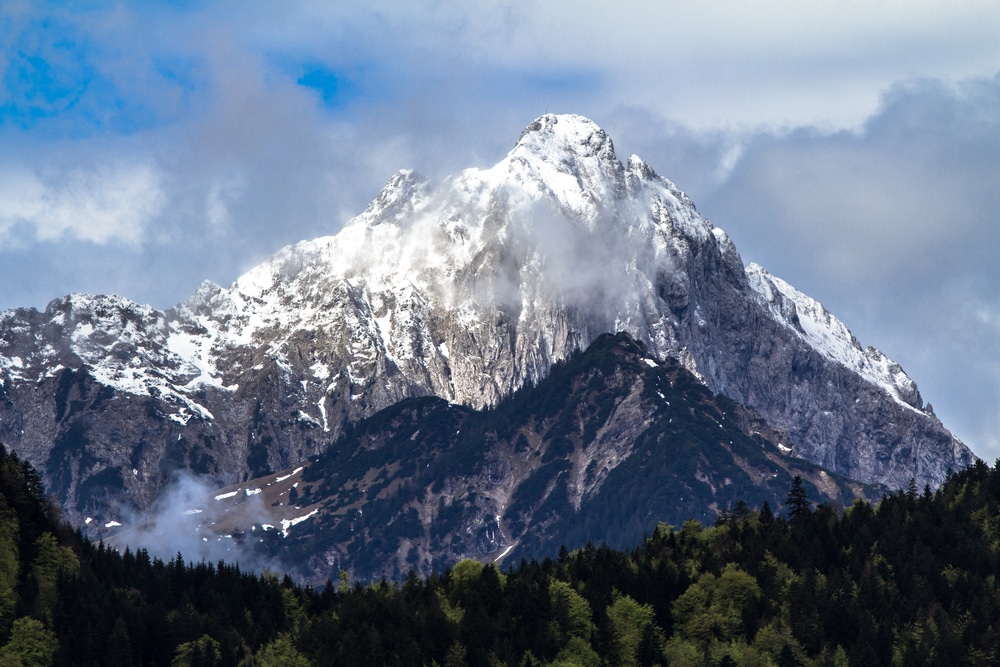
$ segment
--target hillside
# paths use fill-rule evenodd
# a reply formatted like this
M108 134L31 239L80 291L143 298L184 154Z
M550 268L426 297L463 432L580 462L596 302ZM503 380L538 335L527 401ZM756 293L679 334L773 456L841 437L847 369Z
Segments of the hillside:
M117 545L177 544L177 533L186 532L200 553L274 565L318 584L345 569L354 579L403 578L411 568L424 576L466 558L500 562L555 554L562 544L574 549L592 540L620 548L635 544L660 520L678 524L692 517L708 524L740 502L779 507L794 476L803 476L812 495L836 506L848 505L855 497L878 494L876 488L852 482L792 455L786 435L772 431L758 416L721 396L714 395L675 359L655 360L643 344L623 333L601 336L587 349L554 366L549 375L483 411L432 398L407 399L349 427L324 453L290 469L169 504L137 526L124 518L98 533Z
M42 498L34 469L3 451L0 457L0 661L6 664L65 665L383 665L705 665L728 664L831 666L860 665L994 664L1000 656L1000 593L994 583L1000 560L996 531L1000 514L1000 471L981 462L949 477L941 488L896 492L874 505L859 500L840 514L826 504L813 505L797 481L790 487L786 513L740 506L710 527L689 520L679 528L660 524L631 552L593 546L501 569L467 560L425 579L411 575L402 583L351 584L345 577L320 589L304 589L272 575L254 576L226 563L189 563L179 554L166 563L140 552L108 550L61 528Z

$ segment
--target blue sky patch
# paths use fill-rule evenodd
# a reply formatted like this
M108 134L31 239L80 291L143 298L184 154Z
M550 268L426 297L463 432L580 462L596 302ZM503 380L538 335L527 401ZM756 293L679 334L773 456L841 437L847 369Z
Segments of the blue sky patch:
M0 108L0 124L12 123L25 128L32 126L40 119L52 117L73 109L85 94L97 74L86 62L75 41L51 22L43 21L33 39L25 34L7 49L6 58L7 63L3 76L5 102Z
M109 132L126 135L164 124L163 114L157 99L158 89L167 86L181 89L183 107L197 86L194 63L178 61L155 62L153 70L138 78L145 86L138 90L123 90L101 65L111 62L101 45L78 37L75 27L49 19L32 22L29 30L5 31L7 37L16 35L0 53L0 61L6 65L0 74L3 90L0 96L0 127L34 131L43 135L82 138L90 135Z
M356 91L349 81L330 68L320 65L313 64L304 66L304 73L296 79L297 84L314 90L318 93L325 106L333 109L342 107L356 95Z

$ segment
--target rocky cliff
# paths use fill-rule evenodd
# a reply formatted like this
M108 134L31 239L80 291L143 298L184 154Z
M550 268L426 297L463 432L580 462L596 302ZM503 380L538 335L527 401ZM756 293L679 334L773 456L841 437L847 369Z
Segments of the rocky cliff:
M176 468L187 468L226 484L287 467L325 450L349 424L408 397L432 396L480 409L545 376L553 365L607 332L626 331L658 358L676 358L709 388L751 408L787 436L791 452L850 478L902 488L908 482L938 484L948 470L966 466L973 456L925 407L912 379L876 349L865 348L822 306L756 265L746 267L726 234L701 217L686 195L634 155L622 164L605 132L584 117L545 115L527 127L509 154L490 169L469 169L438 184L409 171L398 172L366 210L335 235L289 246L226 288L206 283L186 302L165 313L115 297L72 295L52 302L44 312L17 310L0 313L0 440L36 463L73 520L111 516L117 503L147 507Z
M848 480L789 454L782 434L769 430L756 415L707 388L674 359L654 360L643 345L624 333L600 336L587 350L556 364L538 384L525 386L488 409L475 410L433 397L406 399L351 425L323 453L295 467L221 489L173 495L150 516L99 532L114 544L159 545L170 556L183 547L189 558L226 559L272 566L319 585L345 570L355 579L404 578L410 569L427 576L465 558L496 561L551 557L563 546L573 549L592 541L626 549L663 521L678 526L692 517L709 526L723 513L767 504L780 512L795 475L802 478L811 501L840 505L881 491Z

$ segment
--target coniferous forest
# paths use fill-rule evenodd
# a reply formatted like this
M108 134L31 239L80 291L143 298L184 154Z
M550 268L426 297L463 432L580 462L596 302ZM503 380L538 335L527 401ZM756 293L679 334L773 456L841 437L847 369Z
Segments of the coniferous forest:
M15 456L0 450L0 665L441 665L858 665L996 664L1000 655L1000 462L993 468L981 462L953 475L936 491L911 487L872 504L858 501L842 512L811 503L801 483L793 485L783 508L734 506L711 527L690 521L679 527L659 525L632 552L594 546L500 569L468 560L427 578L363 585L342 579L317 589L298 586L288 576L241 571L237 564L186 562L181 554L164 563L141 550L120 552L90 542L61 522L44 495L38 473Z

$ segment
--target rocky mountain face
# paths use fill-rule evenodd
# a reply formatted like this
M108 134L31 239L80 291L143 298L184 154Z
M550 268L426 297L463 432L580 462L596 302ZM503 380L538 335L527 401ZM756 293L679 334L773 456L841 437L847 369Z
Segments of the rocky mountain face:
M38 465L72 521L111 521L124 510L149 507L176 469L188 469L226 485L292 466L324 451L353 423L406 398L433 396L478 410L546 377L553 365L608 332L626 332L658 359L675 358L710 389L752 409L786 437L793 454L850 478L902 488L910 479L934 485L973 458L924 405L913 381L879 351L861 346L844 326L816 302L754 264L746 268L727 235L702 218L686 195L634 155L622 164L605 132L584 117L545 115L527 127L509 154L491 169L470 169L441 183L431 183L409 171L398 172L366 210L335 235L289 246L226 289L206 282L188 301L165 313L115 297L72 295L54 301L42 312L24 309L0 313L0 440Z
M406 399L348 426L324 453L297 467L161 506L146 525L124 524L103 534L116 544L160 542L157 532L187 533L209 542L202 556L210 561L222 544L227 558L272 565L318 585L346 570L355 580L402 579L411 568L425 576L470 556L491 561L552 556L564 545L571 549L593 541L624 549L639 542L660 521L679 525L692 517L710 525L724 511L739 511L740 502L780 510L796 475L802 477L812 501L840 504L878 492L788 454L781 434L770 431L758 416L722 396L714 395L675 359L654 360L643 344L624 333L602 335L585 351L556 364L537 385L528 385L483 411L453 404L436 397ZM189 517L181 532L176 521Z

